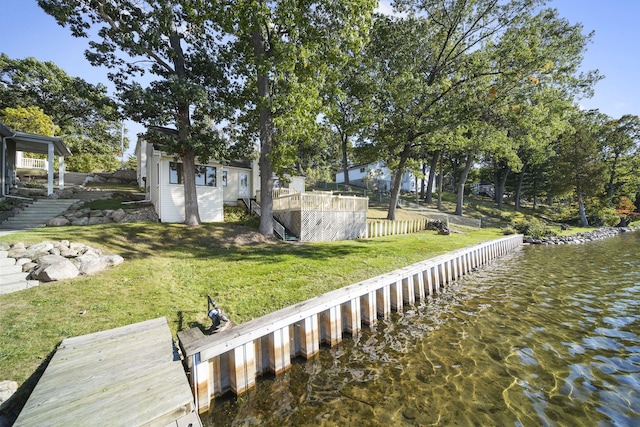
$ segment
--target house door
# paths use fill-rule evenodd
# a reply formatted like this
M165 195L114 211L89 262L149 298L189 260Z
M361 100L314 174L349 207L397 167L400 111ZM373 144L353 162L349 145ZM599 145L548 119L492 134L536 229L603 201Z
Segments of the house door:
M240 172L239 175L239 198L248 198L249 196L249 174L245 172Z

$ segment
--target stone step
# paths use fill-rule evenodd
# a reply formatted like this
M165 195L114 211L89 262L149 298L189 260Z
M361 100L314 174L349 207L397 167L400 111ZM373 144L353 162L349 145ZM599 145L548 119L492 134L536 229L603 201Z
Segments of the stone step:
M17 223L19 222L11 223L3 222L0 226L0 230L15 230L30 229L35 228L44 227L44 223L40 222L32 223Z
M12 265L2 265L0 262L0 277L12 274L18 273L22 273L22 266L20 265L15 265L15 263Z
M3 257L1 258L0 259L0 267L12 266L16 264L16 262L14 258Z
M0 286L3 286L4 284L18 282L25 282L27 281L26 277L28 276L28 273L21 272L19 273L14 273L10 274L0 275Z
M8 218L7 221L12 222L21 221L19 220L28 221L28 220L33 221L41 220L45 221L54 217L58 216L61 212L53 212L49 213L35 214L30 214L30 213L12 217Z
M32 287L39 286L39 282L31 280L26 280L22 281L19 281L3 283L0 283L0 294L6 294L23 290L28 289Z
M35 228L44 226L48 221L62 213L72 205L78 201L77 199L40 199L35 201L24 210L14 216L9 218L0 224L0 229L5 230L17 230Z

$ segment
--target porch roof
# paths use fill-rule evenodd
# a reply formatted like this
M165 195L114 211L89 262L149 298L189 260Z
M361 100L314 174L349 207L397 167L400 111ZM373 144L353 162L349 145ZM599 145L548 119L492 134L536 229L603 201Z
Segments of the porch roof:
M60 156L69 156L72 154L68 148L59 137L52 137L22 132L13 132L13 135L6 137L16 142L16 150L26 152L42 154L48 154L48 145L52 144L54 148L54 154Z

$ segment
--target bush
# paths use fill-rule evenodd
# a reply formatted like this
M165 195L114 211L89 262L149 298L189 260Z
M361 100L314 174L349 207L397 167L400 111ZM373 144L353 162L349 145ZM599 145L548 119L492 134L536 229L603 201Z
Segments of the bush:
M501 232L502 230L503 235L509 235L516 234L517 232L515 228L508 226L503 228L502 228Z
M619 224L621 219L619 214L617 214L615 208L611 207L607 207L597 206L590 212L589 219L590 225L595 226L608 226L613 227Z
M557 233L552 230L545 224L543 222L536 219L516 221L511 225L518 233L535 238L539 238L557 236Z

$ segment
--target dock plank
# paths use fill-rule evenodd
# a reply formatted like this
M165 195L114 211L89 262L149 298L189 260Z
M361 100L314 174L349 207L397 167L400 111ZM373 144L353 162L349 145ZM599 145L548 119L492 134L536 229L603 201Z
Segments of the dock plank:
M74 425L79 422L84 425L143 426L164 426L177 423L180 418L190 415L195 408L191 391L181 363L175 356L172 336L165 318L159 318L110 330L67 339L62 342L15 423L16 426L39 426Z

